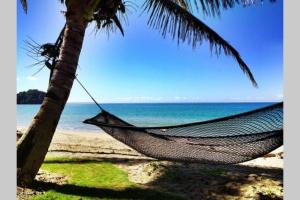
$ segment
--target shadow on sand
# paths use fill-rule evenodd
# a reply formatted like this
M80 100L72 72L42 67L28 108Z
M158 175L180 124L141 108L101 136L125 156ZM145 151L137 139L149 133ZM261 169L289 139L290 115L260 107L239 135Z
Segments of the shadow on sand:
M278 192L273 189L282 191L283 181L283 170L279 168L269 168L253 167L241 165L208 165L193 163L177 163L154 161L150 161L146 159L103 158L94 159L92 158L79 159L70 160L54 160L44 161L47 163L72 163L76 164L102 162L110 162L117 165L119 164L131 166L148 165L152 167L149 173L156 173L156 177L151 182L144 184L143 189L139 188L129 188L122 190L117 190L83 187L69 184L61 185L52 183L38 182L34 183L36 188L43 191L51 189L61 193L90 197L95 197L121 199L177 199L175 197L164 192L172 193L190 199L219 200L220 199L238 199L245 198L261 200L278 199L282 199L282 195L274 195ZM260 192L265 189L267 193Z
M100 158L102 159L80 159L61 161L50 160L45 163L72 163L76 164L102 162L110 162L117 165L119 164L131 166L146 165L150 166L149 171L144 173L156 173L156 177L150 182L144 184L145 189L137 188L130 188L120 191L106 189L90 188L71 185L56 185L40 182L39 185L42 186L43 190L53 188L58 192L68 194L93 197L105 197L125 199L165 199L176 198L157 191L161 191L178 195L183 196L187 199L205 199L209 200L228 199L236 199L245 198L262 200L275 199L282 199L282 196L276 194L275 188L282 190L283 180L283 170L279 168L267 168L253 167L241 165L206 165L194 163L180 163L153 161L146 159ZM262 190L267 190L267 193L263 193ZM138 171L136 176L139 176Z
M152 189L144 188L146 189L140 188L135 187L116 190L104 188L98 188L92 187L80 186L69 184L65 184L61 185L54 183L35 181L31 189L38 191L44 191L53 190L59 193L70 195L75 195L81 197L87 197L91 198L91 197L115 199L139 199L143 200L164 199L172 199L176 200L176 199L180 200L185 199L174 195L161 192Z
M150 186L154 188L163 188L175 194L182 194L189 199L219 200L222 199L242 199L244 198L261 200L276 199L282 199L282 197L275 195L282 187L283 183L283 173L282 169L274 168L269 168L252 167L240 165L214 165L188 164L176 163L169 166L165 167L162 174L156 179L148 184ZM261 191L267 191L267 194Z

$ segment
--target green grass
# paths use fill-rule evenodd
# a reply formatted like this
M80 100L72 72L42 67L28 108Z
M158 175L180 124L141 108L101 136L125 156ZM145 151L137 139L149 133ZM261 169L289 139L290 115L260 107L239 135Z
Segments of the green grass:
M279 188L264 187L262 188L261 188L259 193L265 197L269 197L269 199L280 199L281 194L279 193L281 193Z
M63 185L53 184L47 184L39 183L42 187L46 187L48 191L43 194L32 197L32 200L51 199L71 200L88 199L182 199L181 197L163 192L145 188L133 183L128 180L128 176L126 172L107 162L100 162L88 161L84 162L75 159L61 158L48 158L42 166L42 169L51 172L59 173L67 177L68 183Z

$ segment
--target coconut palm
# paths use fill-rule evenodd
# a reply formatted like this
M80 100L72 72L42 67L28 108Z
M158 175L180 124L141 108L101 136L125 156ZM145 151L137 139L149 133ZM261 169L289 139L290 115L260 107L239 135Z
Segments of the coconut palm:
M61 45L59 49L57 62L54 63L46 95L40 109L32 121L27 131L18 142L17 149L17 165L18 183L30 184L36 175L44 159L47 152L61 115L70 93L74 80L85 33L86 27L94 21L97 29L105 29L108 31L119 29L123 35L124 33L120 19L127 11L127 7L130 7L129 2L121 0L61 0L60 2L66 4L66 10L65 15L66 23L61 40ZM249 0L144 0L143 9L149 13L149 26L160 31L163 37L169 35L179 43L188 42L194 49L205 40L209 42L211 49L217 54L224 53L234 58L242 70L248 77L255 87L257 84L250 70L237 51L218 34L199 19L192 14L200 11L206 15L211 16L219 15L222 9L231 8L237 4L241 4L246 5ZM21 0L24 11L27 12L27 4L26 0Z

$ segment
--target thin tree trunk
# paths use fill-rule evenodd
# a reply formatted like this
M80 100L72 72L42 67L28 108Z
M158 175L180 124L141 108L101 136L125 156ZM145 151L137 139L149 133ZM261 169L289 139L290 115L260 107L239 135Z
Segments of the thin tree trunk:
M78 6L77 9L68 10L66 17L66 27L58 61L54 69L45 98L41 106L39 111L32 121L30 126L27 131L18 142L17 149L17 168L18 184L30 184L36 175L44 159L47 152L61 115L70 93L74 80L85 32L87 24L83 16L83 6Z

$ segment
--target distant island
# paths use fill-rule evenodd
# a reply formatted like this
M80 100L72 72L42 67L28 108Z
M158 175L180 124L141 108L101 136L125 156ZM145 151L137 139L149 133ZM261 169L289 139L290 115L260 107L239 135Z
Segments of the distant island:
M17 95L17 104L41 104L44 98L46 93L42 91L40 91L36 89L31 89L27 91L19 92Z

